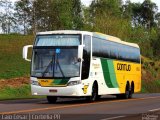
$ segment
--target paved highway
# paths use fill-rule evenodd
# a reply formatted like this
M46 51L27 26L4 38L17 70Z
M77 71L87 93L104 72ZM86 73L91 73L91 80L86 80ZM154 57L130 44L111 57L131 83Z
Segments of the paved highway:
M23 116L23 120L26 118L31 120L34 119L46 119L50 120L51 118L56 120L60 119L61 120L89 120L87 119L94 120L147 120L160 120L160 93L157 93L153 94L135 94L132 99L116 99L115 97L111 96L103 96L100 100L93 103L86 102L83 98L79 99L67 98L60 98L56 104L48 104L46 100L47 99L34 99L18 100L14 100L0 101L0 119L6 120L11 119L22 119L22 114Z

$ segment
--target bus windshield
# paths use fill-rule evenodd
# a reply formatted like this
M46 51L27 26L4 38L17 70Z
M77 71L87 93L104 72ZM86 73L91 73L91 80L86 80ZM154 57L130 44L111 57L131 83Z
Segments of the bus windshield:
M74 77L78 77L80 74L80 62L78 62L77 57L78 51L78 47L73 47L71 48L64 48L42 49L36 49L36 47L33 51L32 67L31 74L34 77L48 77L57 78Z

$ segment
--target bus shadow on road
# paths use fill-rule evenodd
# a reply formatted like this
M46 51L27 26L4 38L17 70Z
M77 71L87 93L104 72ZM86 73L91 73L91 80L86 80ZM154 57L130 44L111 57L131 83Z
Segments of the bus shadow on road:
M80 104L84 103L83 104L100 102L115 101L121 100L123 99L118 99L114 96L106 95L107 96L103 96L99 99L94 102L91 102L87 100L84 98L58 98L57 102L52 104L48 103L47 99L46 98L34 99L28 99L14 100L10 100L0 101L0 104L43 104L44 106L44 104L48 105L46 104L51 105L55 105L56 103L56 105L60 104L58 105L67 104L65 105L70 104Z
M117 97L111 96L104 96L94 102L91 102L87 100L84 98L59 98L56 103L52 103L55 104L82 104L82 103L84 104L87 103L85 104L90 103L103 102L107 101L105 102L110 101L112 101L121 100L116 98ZM42 102L38 104L50 104L46 101Z

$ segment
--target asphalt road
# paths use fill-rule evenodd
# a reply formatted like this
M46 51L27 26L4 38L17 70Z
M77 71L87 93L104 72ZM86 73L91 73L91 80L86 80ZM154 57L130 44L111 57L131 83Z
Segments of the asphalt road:
M18 100L14 100L0 101L0 119L5 120L29 120L27 119L34 120L44 120L42 119L51 120L51 119L58 120L111 120L160 120L160 93L156 93L158 94L135 94L132 99L116 99L115 97L111 96L103 96L100 100L93 103L86 102L83 98L79 99L67 98L60 98L56 104L48 104L48 102L44 99L34 99Z

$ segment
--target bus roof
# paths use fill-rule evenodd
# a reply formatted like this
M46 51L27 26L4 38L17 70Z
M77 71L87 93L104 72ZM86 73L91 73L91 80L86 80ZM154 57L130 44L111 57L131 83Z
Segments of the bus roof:
M104 33L95 32L94 31L93 36L107 40L115 42L122 44L123 44L134 47L139 48L138 44L126 42L121 40L120 38L109 35L103 34Z
M73 30L58 30L56 31L50 31L42 32L38 32L37 35L41 35L52 34L85 34L93 36L107 40L123 44L134 47L139 48L139 46L137 44L133 43L131 43L123 41L119 38L109 35L103 34L104 33L94 32L83 31Z
M92 32L85 31L71 30L59 30L55 31L50 31L42 32L38 32L37 35L41 35L50 34L85 34L92 35Z

